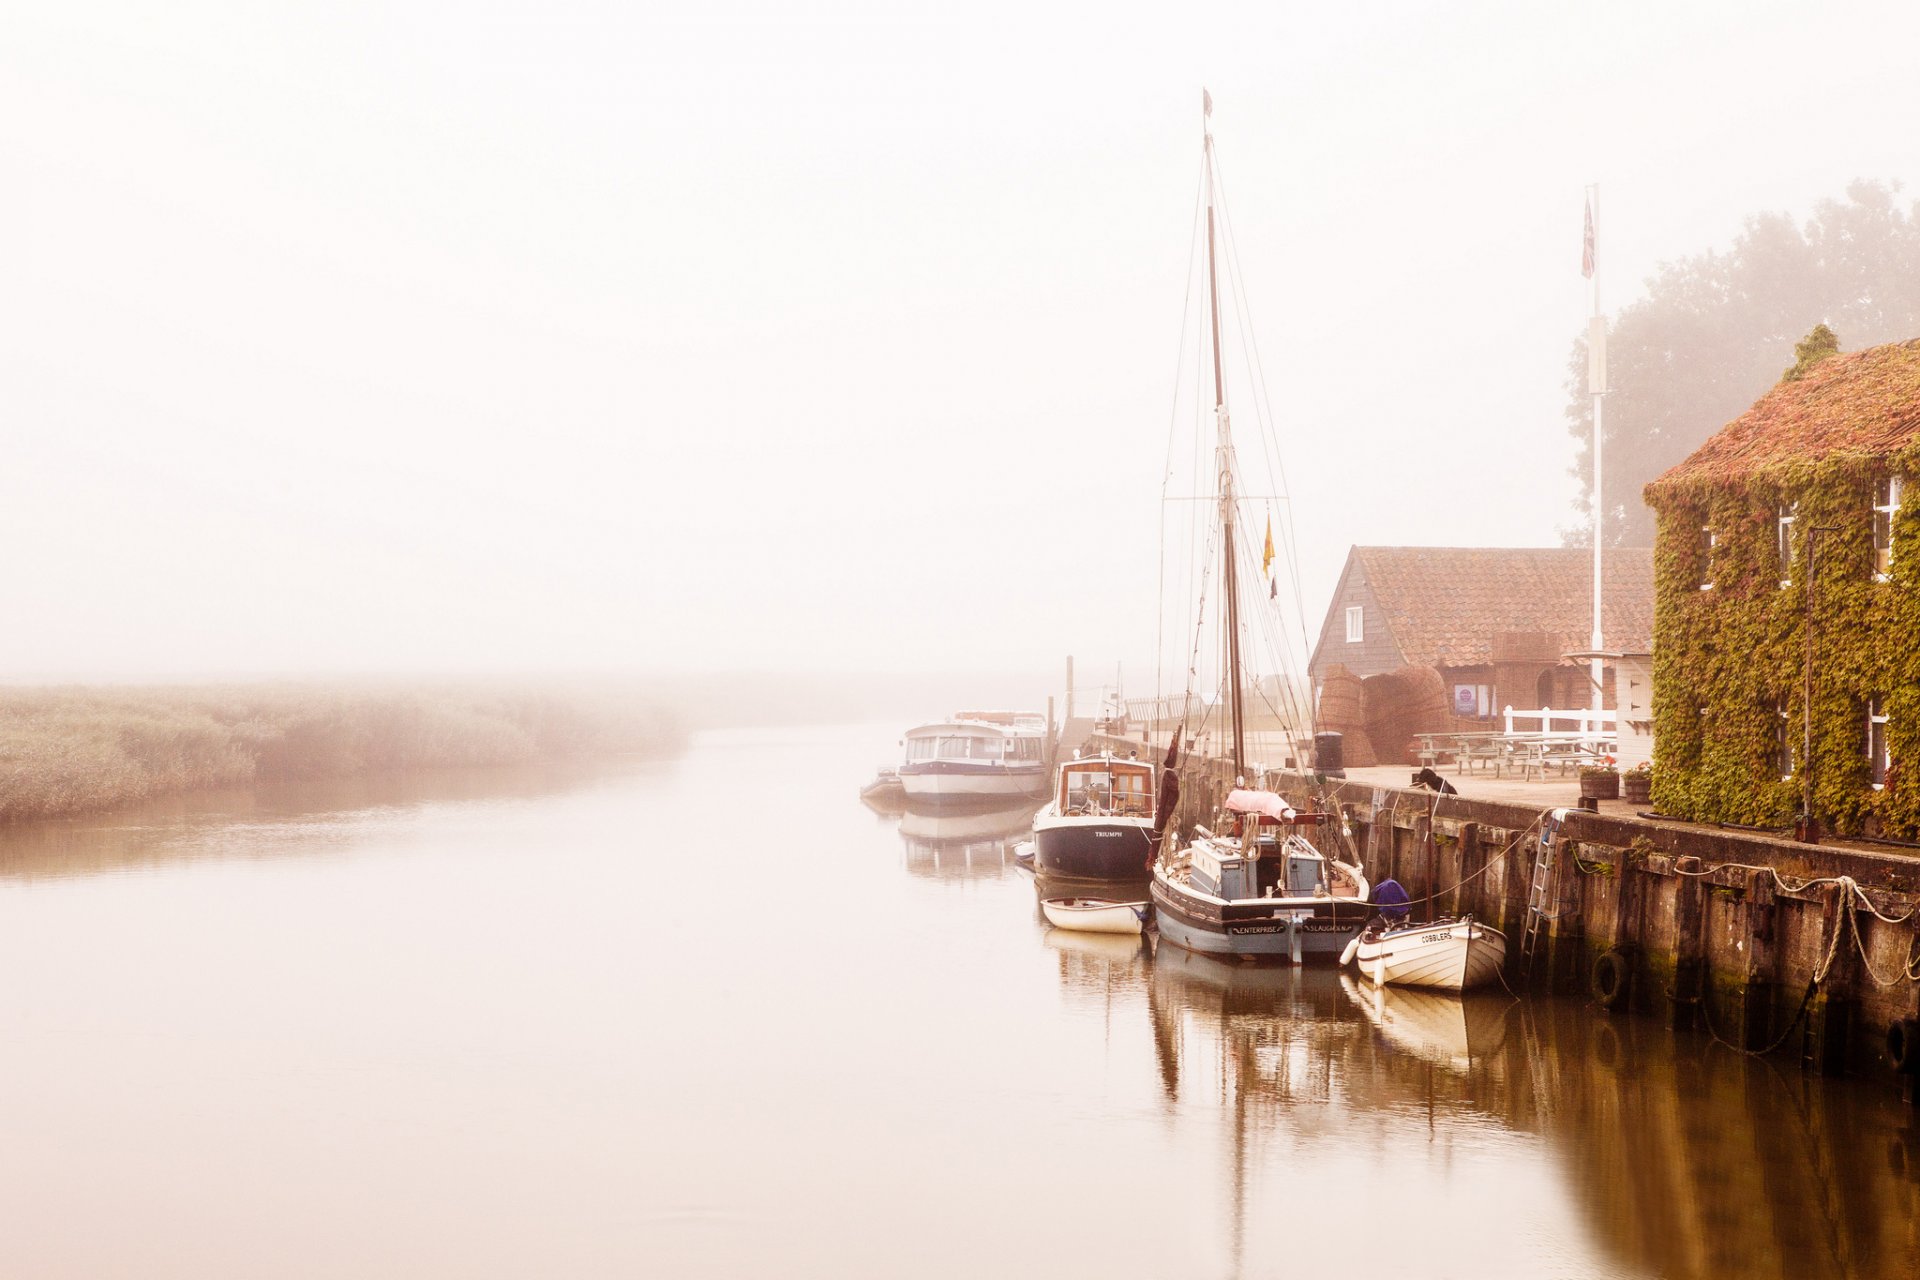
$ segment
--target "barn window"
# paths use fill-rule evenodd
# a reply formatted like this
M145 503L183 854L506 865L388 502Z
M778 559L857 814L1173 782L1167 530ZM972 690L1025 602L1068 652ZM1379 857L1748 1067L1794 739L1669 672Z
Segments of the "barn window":
M1350 643L1356 643L1364 641L1364 611L1362 606L1350 606L1345 610L1346 633L1346 640Z
M1713 586L1713 553L1718 541L1710 526L1703 525L1700 532L1700 551L1701 573L1700 591L1711 590Z

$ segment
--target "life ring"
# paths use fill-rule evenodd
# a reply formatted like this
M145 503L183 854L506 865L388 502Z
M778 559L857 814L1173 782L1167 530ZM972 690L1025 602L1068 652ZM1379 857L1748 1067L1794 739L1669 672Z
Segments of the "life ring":
M1907 1018L1893 1021L1888 1028L1886 1039L1886 1048L1890 1062L1897 1072L1904 1074L1920 1074L1920 1019Z
M1619 949L1611 949L1602 953L1594 960L1589 977L1590 993L1597 1004L1610 1012L1625 1006L1630 985L1630 968L1627 955Z

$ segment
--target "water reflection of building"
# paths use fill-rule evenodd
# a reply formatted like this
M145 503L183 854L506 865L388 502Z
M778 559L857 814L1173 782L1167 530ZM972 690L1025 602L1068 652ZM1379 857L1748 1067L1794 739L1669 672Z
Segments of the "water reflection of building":
M1645 1020L1596 1018L1591 1010L1549 1003L1536 1011L1542 1055L1557 1077L1542 1096L1535 1118L1566 1162L1598 1236L1621 1261L1670 1277L1913 1277L1920 1269L1920 1131L1914 1108L1871 1083L1816 1078L1738 1055L1699 1037L1677 1038Z
M943 879L999 878L1017 873L1013 848L1028 836L1036 804L1028 800L1012 807L973 812L951 812L909 808L900 814L899 829L905 865L912 874Z
M1920 1273L1920 1113L1879 1087L1793 1075L1637 1018L1609 1019L1582 1003L1486 996L1460 999L1355 984L1328 970L1234 966L1164 947L1153 957L1147 987L1156 1059L1169 1114L1220 1111L1226 1136L1223 1173L1213 1180L1236 1272L1254 1231L1263 1257L1277 1198L1261 1188L1321 1165L1327 1147L1366 1148L1377 1158L1439 1146L1446 1161L1503 1133L1536 1134L1568 1174L1568 1187L1601 1257L1623 1271L1667 1276L1910 1277Z

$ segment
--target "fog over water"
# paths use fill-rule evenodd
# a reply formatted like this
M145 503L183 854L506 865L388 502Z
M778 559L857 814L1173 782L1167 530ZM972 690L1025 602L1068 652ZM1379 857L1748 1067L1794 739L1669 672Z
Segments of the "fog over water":
M1751 4L1240 6L411 4L395 6L74 3L13 6L0 21L0 413L10 456L0 475L1 678L20 680L410 672L1035 669L1068 652L1141 670L1154 659L1156 533L1200 153L1199 86L1208 85L1246 286L1293 485L1307 611L1317 617L1351 542L1548 543L1570 518L1572 448L1561 421L1568 350L1588 307L1578 259L1583 184L1602 183L1602 274L1610 307L1628 301L1657 262L1727 244L1751 212L1805 212L1856 178L1913 178L1910 75L1920 8ZM1112 538L1104 572L1066 572L1060 540L1098 528Z

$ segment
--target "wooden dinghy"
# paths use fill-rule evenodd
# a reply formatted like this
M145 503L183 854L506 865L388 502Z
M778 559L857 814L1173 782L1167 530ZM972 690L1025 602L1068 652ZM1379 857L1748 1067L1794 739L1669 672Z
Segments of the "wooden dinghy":
M1349 944L1341 961L1355 965L1361 975L1377 985L1390 984L1461 992L1494 980L1505 960L1506 944L1505 935L1468 917L1435 921L1370 927Z
M1088 898L1049 898L1042 901L1042 909L1049 922L1057 928L1096 933L1140 935L1150 905L1145 902L1125 902Z

